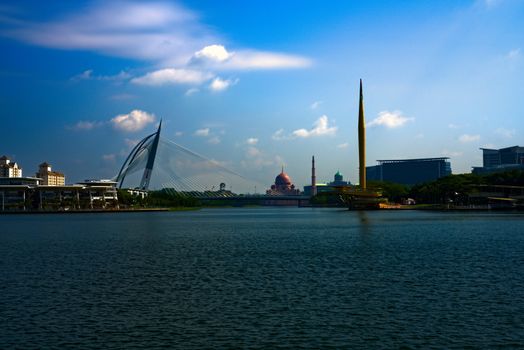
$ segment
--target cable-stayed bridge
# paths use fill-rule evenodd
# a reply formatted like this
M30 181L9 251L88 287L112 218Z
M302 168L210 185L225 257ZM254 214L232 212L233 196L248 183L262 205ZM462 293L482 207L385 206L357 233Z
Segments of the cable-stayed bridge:
M267 185L250 179L229 168L224 164L193 151L171 140L161 137L161 121L157 131L145 137L135 145L126 159L119 172L114 179L120 188L132 188L146 191L150 189L163 189L170 192L205 200L220 200L229 199L241 202L245 202L272 199L281 201L307 199L300 196L277 196L271 196L256 194L256 189L264 190Z

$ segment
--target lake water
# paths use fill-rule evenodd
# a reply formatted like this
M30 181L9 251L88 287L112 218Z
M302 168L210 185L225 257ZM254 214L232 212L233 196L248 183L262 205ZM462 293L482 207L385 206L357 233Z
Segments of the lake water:
M524 215L507 213L449 213L410 211L350 212L338 209L274 208L214 209L186 212L50 215L0 215L0 348L156 348L165 347L189 349L214 348L465 348L524 347Z

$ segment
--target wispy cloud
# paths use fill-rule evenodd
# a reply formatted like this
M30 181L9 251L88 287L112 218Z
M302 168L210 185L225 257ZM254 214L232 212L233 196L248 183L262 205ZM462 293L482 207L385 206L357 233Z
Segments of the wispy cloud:
M274 140L278 140L276 141L283 140L287 137L284 136L284 129L279 129L273 133L272 138Z
M157 86L179 84L200 84L212 78L213 74L212 73L189 69L183 69L167 68L148 73L143 76L134 78L130 81L135 84L142 85Z
M522 58L521 49L519 48L515 49L513 49L508 52L505 57L506 57L507 60L514 61L519 60Z
M78 121L77 123L72 126L65 127L68 128L66 129L81 131L88 131L102 126L106 123L99 121Z
M259 51L250 49L246 49L229 52L223 45L216 44L205 46L205 47L195 52L189 61L189 65L198 66L220 70L248 70L304 68L311 65L311 60L300 56L281 53L267 52Z
M104 154L103 156L102 154L102 159L107 162L115 162L116 159L116 155L114 154Z
M198 88L192 88L188 89L185 93L185 97L186 96L188 97L193 95L199 92L201 90Z
M477 141L481 140L480 139L480 135L476 135L464 134L460 136L458 140L462 143L469 143Z
M221 140L218 136L214 136L210 138L209 137L208 143L215 145L220 143L221 141Z
M515 129L497 128L495 131L496 134L503 137L504 138L509 139L514 137L516 133L516 131Z
M197 129L194 133L195 136L204 137L206 137L210 135L210 128L203 128L201 129Z
M345 149L349 147L349 143L345 142L347 143L344 143L337 145L337 148L340 149Z
M310 108L314 110L318 108L323 102L324 101L317 101L313 102L310 106Z
M248 138L246 141L247 144L250 145L256 145L258 142L259 141L258 138Z
M406 124L407 122L414 121L415 118L403 116L401 111L383 111L379 113L378 117L374 119L366 125L367 127L382 126L389 128L397 128L402 126Z
M110 120L114 128L121 131L130 132L134 132L139 131L146 127L149 124L155 122L155 116L147 112L139 110L134 110L130 112L131 113L118 115Z
M94 75L92 69L89 69L71 78L72 81L90 80L109 81L121 82L129 79L132 77L129 73L124 71L120 71L118 74L112 75Z
M459 157L463 155L463 152L454 151L450 151L446 149L442 151L441 154L446 157Z
M251 48L239 48L229 52L222 43L221 36L213 31L210 26L201 23L199 16L187 8L175 2L161 1L142 2L122 0L109 2L96 1L79 11L67 14L61 18L42 21L17 20L12 13L3 21L7 26L3 32L4 35L29 44L57 49L89 51L107 55L154 62L166 68L177 69L188 69L192 67L196 70L239 70L304 68L311 65L311 60L302 56L284 53L258 50ZM85 73L88 78L91 73Z

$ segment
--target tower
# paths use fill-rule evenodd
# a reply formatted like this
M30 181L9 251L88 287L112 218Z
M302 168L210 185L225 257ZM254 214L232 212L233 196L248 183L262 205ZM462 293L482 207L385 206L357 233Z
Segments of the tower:
M315 196L317 193L316 181L315 168L315 159L313 155L312 157L312 161L311 180L311 196Z
M363 98L362 79L360 79L360 86L359 109L358 129L359 151L359 178L360 186L361 190L366 190L366 176L365 145L365 126L364 111Z
M146 166L144 171L140 185L140 189L144 190L148 190L150 180L152 172L158 146L161 128L162 120L160 120L159 126L152 143L150 148Z

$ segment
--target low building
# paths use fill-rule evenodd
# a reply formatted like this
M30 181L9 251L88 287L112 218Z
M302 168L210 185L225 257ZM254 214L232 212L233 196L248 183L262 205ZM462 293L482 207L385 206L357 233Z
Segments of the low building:
M472 173L479 175L514 170L524 170L524 147L515 146L498 149L479 148L483 151L483 167L473 167Z
M22 168L18 166L19 165L15 162L11 162L9 158L8 157L4 155L4 156L0 157L0 177L9 178L23 177L22 176Z
M118 209L118 199L116 187L116 182L105 180L87 180L81 183L72 185L38 185L41 179L35 178L4 178L0 180L0 211L50 211L97 210Z
M52 171L51 165L46 162L39 165L39 170L36 174L36 177L42 179L42 185L47 186L61 186L65 185L65 177L63 173Z
M351 186L351 181L344 181L343 176L338 170L334 177L334 181L327 183L316 183L316 190L317 194L321 193L334 192L338 188L343 187L347 187ZM304 188L304 195L308 196L312 196L312 186L307 184Z
M378 160L379 165L366 167L367 181L385 181L407 185L413 185L425 182L433 181L439 178L451 175L451 165L448 157L440 157L436 158L407 159L399 160Z

